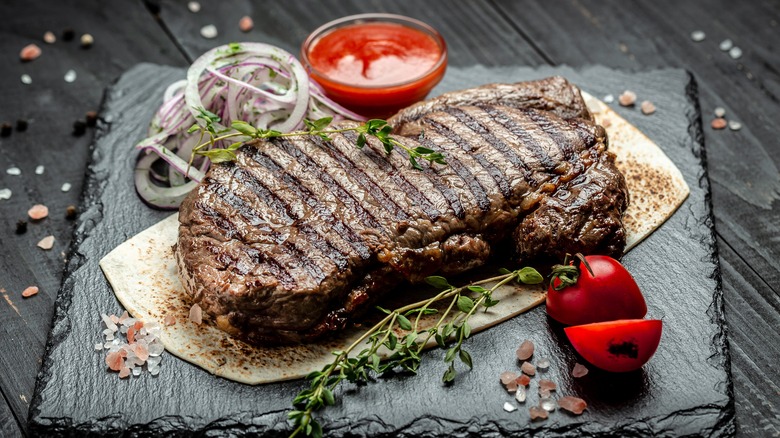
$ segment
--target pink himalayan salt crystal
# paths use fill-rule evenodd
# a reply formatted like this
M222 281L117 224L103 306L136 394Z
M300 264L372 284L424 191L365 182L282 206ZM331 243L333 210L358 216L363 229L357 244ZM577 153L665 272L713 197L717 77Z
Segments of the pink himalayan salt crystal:
M534 365L529 362L524 362L521 367L522 372L530 376L534 376L536 373L536 369Z
M539 420L546 420L548 417L548 412L542 408L538 406L533 406L529 408L530 417L532 421Z
M248 16L245 16L240 19L239 24L239 29L243 32L248 32L252 30L254 26L254 24L252 18Z
M42 52L40 48L35 44L30 44L22 48L20 52L20 59L25 62L28 62L36 59L40 56Z
M587 408L587 403L583 399L575 397L570 396L566 396L558 400L558 406L563 409L572 413L572 414L579 415Z
M524 374L522 374L516 379L516 383L521 386L528 386L530 383L530 377Z
M130 374L130 369L124 365L119 372L119 377L122 378L127 378Z
M648 115L652 114L657 110L652 102L646 100L642 102L640 107L643 114Z
M120 317L118 318L118 322L121 323L122 323L129 318L129 315L127 311L124 311Z
M175 325L176 323L176 319L174 315L170 314L166 315L163 321L164 325L169 326Z
M134 344L135 342L135 335L136 331L134 327L129 327L126 334L128 343L130 344Z
M534 345L531 341L526 339L520 345L516 352L517 357L519 361L526 361L533 355L534 351Z
M143 329L144 323L144 322L139 320L134 323L133 328L137 331L141 330L142 327Z
M583 365L579 363L576 363L572 371L572 376L575 378L580 378L588 374L589 370Z
M27 298L35 295L39 293L39 288L35 286L28 286L22 293L22 297Z
M37 244L38 247L44 250L49 250L53 248L54 243L55 239L54 236L49 235L51 236L47 236L40 240Z
M549 397L551 391L557 390L557 385L553 382L547 379L541 379L538 384L539 384L539 395L542 397Z
M633 106L635 103L637 98L636 94L632 91L626 90L619 96L618 101L621 106Z
M136 355L140 360L145 361L149 358L149 353L147 347L142 343L137 343L136 342L134 351Z
M504 385L507 392L511 393L515 393L518 389L518 385L514 379L512 382L511 380L508 384Z
M107 365L111 370L116 371L120 371L124 365L124 360L120 353L121 352L112 352L108 353L105 360Z
M40 204L36 204L31 207L28 211L28 216L33 220L39 220L43 219L47 217L49 213L48 207L44 205Z
M505 371L507 372L503 372L500 376L500 380L503 385L507 385L511 382L515 380L517 378L517 374L510 371Z
M113 314L109 316L109 317L114 324L120 323L119 322L119 317Z
M202 310L200 306L196 303L191 308L189 314L189 320L198 325L202 324Z

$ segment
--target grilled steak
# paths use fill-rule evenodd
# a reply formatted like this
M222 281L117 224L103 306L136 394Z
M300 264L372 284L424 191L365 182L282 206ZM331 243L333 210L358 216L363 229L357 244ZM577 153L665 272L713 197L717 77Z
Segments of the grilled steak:
M328 143L315 136L252 142L240 148L235 162L213 166L204 180L181 205L179 239L175 252L183 285L204 310L215 317L218 327L255 343L297 343L343 327L347 320L387 291L403 281L417 282L434 273L453 274L484 264L499 246L512 246L519 262L562 256L566 251L620 255L626 242L621 218L629 200L624 181L608 151L605 129L593 123L578 90L559 77L536 82L488 86L447 95L403 110L390 120L396 125L395 138L410 147L423 146L444 153L447 165L426 166L424 171L413 170L402 153L385 154L380 143L370 138L364 149L357 149L355 133L336 134ZM505 95L536 96L530 99L506 99ZM356 122L344 121L339 126L355 126Z

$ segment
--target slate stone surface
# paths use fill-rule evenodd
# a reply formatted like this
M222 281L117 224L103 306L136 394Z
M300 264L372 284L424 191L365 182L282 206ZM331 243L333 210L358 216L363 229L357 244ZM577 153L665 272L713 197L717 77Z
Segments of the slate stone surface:
M593 370L582 379L571 379L570 371L578 359L558 326L547 318L542 307L472 337L465 343L475 360L473 371L461 371L451 387L440 384L442 351L427 351L419 375L383 378L364 386L344 385L337 393L338 404L320 413L327 436L493 436L531 434L541 436L731 436L734 432L734 412L719 269L710 210L709 190L695 80L685 71L673 69L630 74L597 67L576 71L568 68L475 68L451 69L435 93L491 82L510 82L561 73L595 96L617 95L624 89L634 90L641 99L652 99L659 111L646 117L637 109L617 107L617 111L659 144L681 170L692 191L687 201L665 225L623 258L647 297L649 318L664 319L664 334L656 356L640 371L617 376ZM120 308L99 268L99 259L126 239L168 215L146 208L133 193L134 142L141 138L167 84L184 76L182 70L142 63L124 74L107 92L102 113L105 121L99 128L66 278L58 299L54 322L31 410L30 430L47 435L119 434L138 436L187 433L284 436L291 431L285 417L292 398L305 384L295 381L252 387L221 379L166 353L160 375L121 380L106 368L102 354L92 349L100 339L100 312L120 312ZM535 359L550 357L552 365L544 376L558 383L557 396L576 395L588 401L588 411L576 417L557 410L544 422L530 422L527 408L539 400L534 390L521 410L507 414L501 406L512 399L498 383L499 372L518 369L513 352L525 337L536 342Z

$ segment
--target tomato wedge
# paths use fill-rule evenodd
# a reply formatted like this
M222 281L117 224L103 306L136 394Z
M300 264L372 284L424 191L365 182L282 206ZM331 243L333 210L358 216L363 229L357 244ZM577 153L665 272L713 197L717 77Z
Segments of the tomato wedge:
M608 256L590 255L583 257L589 266L579 261L576 271L573 263L555 267L570 270L569 277L573 277L569 284L563 285L560 277L554 278L549 287L546 302L547 313L554 319L566 325L575 325L623 319L643 318L647 311L645 300L637 284L629 272L616 260Z
M566 334L576 351L586 360L593 365L604 370L612 372L627 372L641 368L651 357L659 346L662 330L662 320L649 320L633 319L594 323L564 328Z

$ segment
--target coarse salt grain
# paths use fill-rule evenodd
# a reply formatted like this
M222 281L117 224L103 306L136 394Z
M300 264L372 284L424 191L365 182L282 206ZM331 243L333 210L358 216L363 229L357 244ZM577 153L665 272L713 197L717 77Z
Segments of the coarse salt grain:
M40 204L36 204L31 207L28 211L28 216L33 220L39 220L43 219L47 217L49 212L47 206Z
M633 106L635 103L637 98L636 94L632 91L626 90L619 96L618 101L621 106Z
M17 176L21 175L21 169L17 167L11 167L6 170L6 173L13 176Z
M580 415L587 407L587 403L582 399L577 397L567 396L558 400L558 406L563 409L571 413L576 415Z
M37 244L38 247L44 250L48 250L52 249L55 240L54 236L49 235L51 236L47 236L40 240Z
M190 321L191 321L199 326L202 322L202 310L200 306L196 303L190 308L189 317Z
M124 359L119 352L110 352L106 357L105 361L107 365L111 370L116 371L120 371L124 365Z
M43 37L43 41L47 43L48 44L52 44L56 42L56 37L54 33L50 31L48 31L44 33Z
M39 290L39 288L35 286L28 286L22 293L22 297L27 298L38 294Z
M541 395L543 391L546 395L549 395L550 391L554 391L557 389L557 385L553 382L551 380L545 379L540 379L539 384L538 382L539 387L539 391Z
M733 59L740 59L743 53L741 48L735 46L728 51L729 56Z
M706 37L706 35L703 31L699 30L698 30L691 32L691 39L695 42L699 42L703 41Z
M656 110L656 109L653 103L649 101L646 100L642 102L640 107L643 114L648 115L653 114Z
M523 374L516 378L516 383L521 386L527 386L529 385L531 380L529 376Z
M127 378L130 374L131 372L129 368L125 366L124 368L123 366L119 372L119 377L122 378Z
M66 182L62 184L61 189L62 192L66 192L70 191L71 187L72 187L71 184Z
M609 94L605 96L604 95L603 100L604 102L609 104L614 102L614 96L611 94Z
M200 29L200 33L203 38L210 39L216 38L218 35L218 31L215 25L211 24L204 26Z
M538 360L536 364L537 370L545 371L546 370L550 367L550 360L547 358L542 358Z
M11 190L7 188L2 188L4 189L0 189L0 200L5 200L10 199L12 195L12 191Z
M519 402L519 403L523 403L526 401L527 397L527 392L524 386L519 386L516 391L515 394L515 400Z
M528 409L530 410L529 411L530 417L532 421L539 420L546 420L548 417L548 412L542 408L538 406L533 406Z
M38 165L35 169L35 174L37 175L41 175L44 173L45 169L46 168L42 165Z
M741 123L737 121L732 120L728 122L728 126L730 130L735 131L737 131L741 129L742 128L742 124Z
M522 372L530 376L534 376L536 373L536 369L534 365L529 362L524 362L521 367Z
M240 19L239 24L239 29L243 32L248 32L252 30L254 26L254 24L252 18L248 16L245 16Z
M27 85L32 84L32 79L30 75L28 74L22 74L20 79L23 84Z
M199 12L201 10L201 6L199 2L193 1L189 1L191 2L188 2L187 6L190 12L195 13Z
M513 412L517 410L517 407L511 403L509 402L505 402L503 408L506 412Z
M516 351L516 355L519 361L525 361L532 357L534 352L534 345L532 341L525 339Z
M720 117L713 119L711 123L711 127L716 130L720 130L725 128L727 125L727 121L723 118Z
M90 34L83 34L80 38L80 43L83 48L88 48L92 46L94 42L94 37Z
M731 39L724 39L719 45L719 49L722 51L726 51L730 50L733 46L733 43Z
M543 409L548 412L553 412L556 408L556 401L549 397L542 397L539 401L539 406Z
M518 378L517 377L517 374L513 372L509 371L508 371L501 373L500 378L501 383L505 385L506 385Z
M77 78L77 74L75 70L71 69L65 73L64 78L65 82L70 83L74 82Z
M588 368L583 365L579 363L575 363L571 373L574 378L579 378L583 377L588 374L589 371Z
M102 351L103 349L103 343L96 343L94 347L96 351Z
M163 323L167 326L171 326L176 324L176 319L174 315L173 314L170 314L166 315L163 321Z
M725 108L721 107L716 107L714 110L714 115L719 118L723 118L726 114L726 112Z
M20 52L20 59L25 62L32 61L36 59L40 56L42 52L39 46L35 44L30 44L22 48Z

